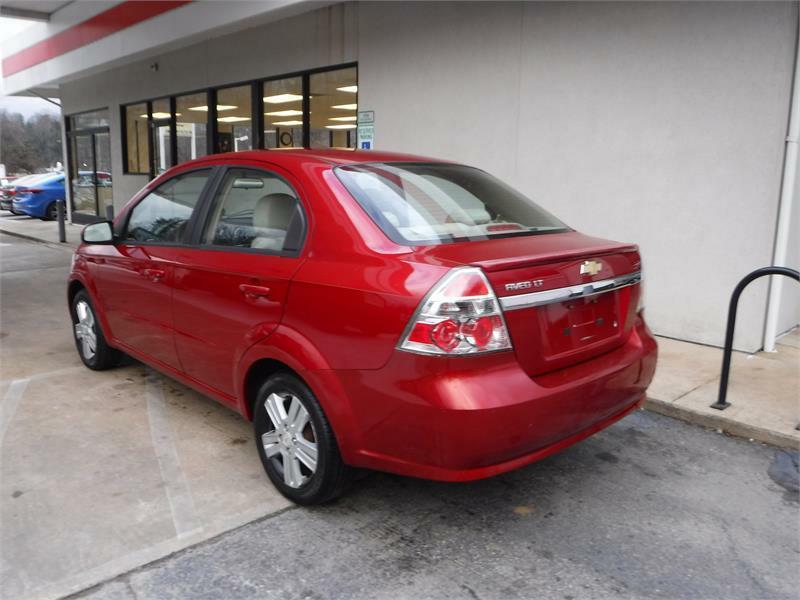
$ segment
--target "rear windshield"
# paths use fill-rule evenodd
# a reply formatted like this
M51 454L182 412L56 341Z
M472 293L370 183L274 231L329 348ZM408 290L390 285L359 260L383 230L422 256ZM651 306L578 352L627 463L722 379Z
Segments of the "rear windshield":
M407 245L422 245L567 231L568 227L527 198L493 177L478 169L460 165L428 163L371 163L337 167L334 171L344 185L370 216L393 241Z

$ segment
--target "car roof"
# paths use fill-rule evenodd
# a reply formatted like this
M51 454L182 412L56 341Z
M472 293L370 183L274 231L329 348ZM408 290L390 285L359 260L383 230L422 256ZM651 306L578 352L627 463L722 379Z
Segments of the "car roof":
M212 163L219 159L225 159L225 163L235 158L245 160L266 161L280 166L291 167L310 162L324 163L336 166L380 162L410 162L441 163L446 161L422 156L392 152L353 150L321 149L298 149L287 150L257 150L211 155L190 162L193 163Z
M40 183L44 182L54 177L63 176L63 173L57 172L50 173L42 173L27 175L19 178L12 182L13 185L27 185L35 182Z

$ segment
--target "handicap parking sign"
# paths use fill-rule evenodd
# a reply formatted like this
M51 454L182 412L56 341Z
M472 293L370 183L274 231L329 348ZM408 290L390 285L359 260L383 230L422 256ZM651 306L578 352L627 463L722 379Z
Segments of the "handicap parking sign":
M357 148L363 150L371 150L374 146L374 111L361 111L358 113L357 136Z

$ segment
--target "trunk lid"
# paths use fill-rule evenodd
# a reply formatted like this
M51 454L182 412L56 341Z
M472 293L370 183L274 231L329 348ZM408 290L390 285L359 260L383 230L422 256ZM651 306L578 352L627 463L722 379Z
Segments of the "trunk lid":
M504 309L504 314L518 362L530 376L539 375L590 359L624 344L632 331L640 290L636 276L642 268L637 246L594 238L575 232L517 237L426 247L418 253L428 263L478 266L484 270Z

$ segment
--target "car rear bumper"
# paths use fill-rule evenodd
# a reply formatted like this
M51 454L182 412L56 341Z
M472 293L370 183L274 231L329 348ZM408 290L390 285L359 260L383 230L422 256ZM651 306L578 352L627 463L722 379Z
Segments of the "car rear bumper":
M534 378L523 372L512 351L479 357L439 358L397 352L383 369L367 371L342 371L336 372L351 405L354 430L343 450L345 461L357 466L430 479L462 482L491 476L520 467L550 455L612 424L639 406L655 371L657 345L642 319L638 317L633 331L626 344L602 356Z
M32 216L38 216L41 211L39 206L40 202L31 198L24 198L22 199L14 199L12 203L12 210L17 213Z

